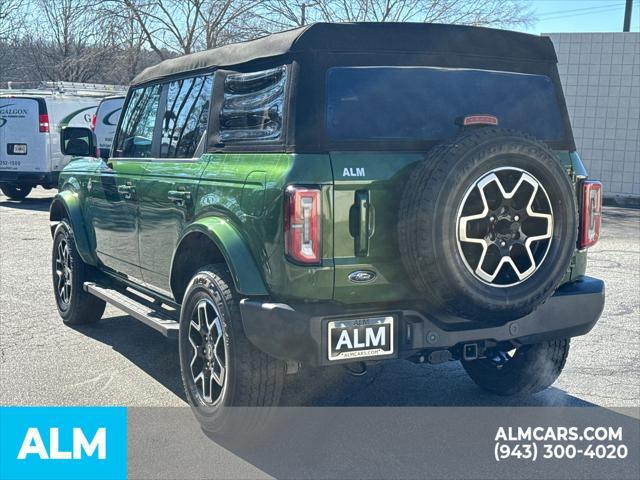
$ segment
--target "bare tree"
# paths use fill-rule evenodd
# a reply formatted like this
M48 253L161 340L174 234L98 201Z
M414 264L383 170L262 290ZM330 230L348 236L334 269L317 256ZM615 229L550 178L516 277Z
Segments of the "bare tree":
M97 0L39 0L36 5L32 5L34 20L29 27L28 38L22 41L29 51L33 63L33 67L38 73L41 80L62 80L83 82L93 80L104 71L113 52L107 48L106 32L98 21L97 10L98 5Z
M357 21L394 22L408 21L510 27L527 25L535 19L528 0L0 0L0 81L15 80L52 80L118 82L126 83L144 67L173 56L211 48L314 22L353 22Z
M307 10L311 7L317 7L320 3L315 1L301 0L286 1L282 0L265 0L261 5L258 13L265 23L265 29L275 31L289 28L302 26L307 23ZM320 17L314 16L313 22L318 20L314 20Z
M360 21L383 22L404 22L451 23L481 26L520 26L529 25L535 17L526 0L349 0L265 0L260 9L262 18L275 29L291 28L314 22L356 22Z
M447 23L478 26L513 27L531 26L535 21L535 14L527 0L432 0L429 7L423 13L422 21L436 23Z
M162 59L168 58L168 52L175 52L181 54L187 54L193 52L202 30L201 20L204 0L120 0L122 6L128 10L140 29L148 46Z
M120 5L115 2L103 2L98 13L101 20L101 26L105 32L105 37L109 43L109 47L113 53L110 81L121 83L128 83L139 71L145 55L145 47L147 43L146 36L140 27L131 9L116 8Z
M203 41L202 46L206 49L212 48L234 42L252 38L262 33L253 27L253 23L256 18L255 13L256 9L264 0L205 0L200 17L203 28Z
M252 32L247 26L249 19L254 17L253 10L264 0L116 0L114 3L130 12L145 38L146 44L163 60L173 53L187 54L197 50L211 48L250 37Z
M0 0L0 44L6 44L16 39L16 35L24 25L24 13L26 2L23 0Z

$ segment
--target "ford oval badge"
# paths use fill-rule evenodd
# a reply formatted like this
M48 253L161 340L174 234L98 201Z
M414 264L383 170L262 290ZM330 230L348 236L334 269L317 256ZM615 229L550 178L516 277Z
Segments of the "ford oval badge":
M368 283L373 281L378 276L375 272L367 270L358 270L353 272L348 275L349 280L355 283Z

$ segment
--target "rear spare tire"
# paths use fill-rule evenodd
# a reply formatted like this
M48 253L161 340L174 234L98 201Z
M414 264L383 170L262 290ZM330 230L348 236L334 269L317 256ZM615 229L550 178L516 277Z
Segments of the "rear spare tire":
M398 230L399 244L402 261L414 285L433 306L472 319L508 320L526 315L542 303L555 291L568 268L575 249L577 237L577 212L572 183L554 153L542 142L521 133L485 127L462 133L451 142L434 148L413 172L402 198Z

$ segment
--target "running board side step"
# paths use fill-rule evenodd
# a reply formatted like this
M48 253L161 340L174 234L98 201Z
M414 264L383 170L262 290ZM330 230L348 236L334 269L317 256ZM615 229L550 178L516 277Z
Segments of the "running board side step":
M175 317L156 308L152 308L150 304L146 304L142 300L138 301L135 294L102 286L93 282L84 282L84 290L89 293L120 309L129 315L154 329L158 331L168 338L177 339L178 335L179 323L177 320L177 311Z

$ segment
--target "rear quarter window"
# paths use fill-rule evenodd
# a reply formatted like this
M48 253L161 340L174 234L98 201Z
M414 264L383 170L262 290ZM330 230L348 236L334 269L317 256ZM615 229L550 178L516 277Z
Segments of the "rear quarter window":
M564 126L553 83L547 76L469 69L454 69L423 67L335 67L327 72L326 127L329 138L336 140L392 139L397 140L438 140L449 138L458 132L457 119L470 114L490 114L498 117L500 126L525 132L544 140L561 140L564 136Z
M223 143L278 141L282 135L284 119L284 109L287 80L287 68L283 66L277 68L251 73L232 73L227 75L224 82L224 91L223 102L220 114L220 138Z

